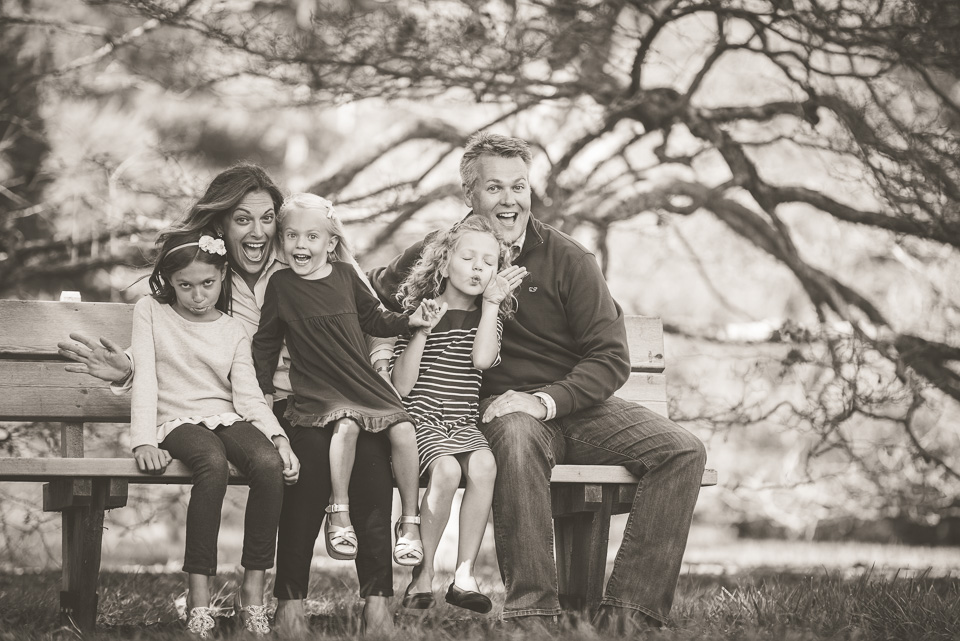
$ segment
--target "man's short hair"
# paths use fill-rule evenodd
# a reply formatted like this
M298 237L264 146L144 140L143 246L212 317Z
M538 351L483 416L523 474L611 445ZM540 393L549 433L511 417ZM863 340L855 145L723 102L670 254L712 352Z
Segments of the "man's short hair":
M528 143L522 139L481 131L470 136L466 143L464 153L460 165L461 184L472 191L478 177L477 161L481 156L488 155L509 158L520 157L529 168L532 161L532 154Z

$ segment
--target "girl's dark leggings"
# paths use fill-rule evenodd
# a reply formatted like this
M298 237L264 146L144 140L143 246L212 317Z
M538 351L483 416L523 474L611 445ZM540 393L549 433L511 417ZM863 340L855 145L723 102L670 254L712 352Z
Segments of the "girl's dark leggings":
M299 483L285 488L278 536L276 577L274 596L280 599L302 599L308 595L310 569L314 548L331 494L329 453L332 429L291 425L283 416L286 406L286 399L274 403L274 412L287 434L301 465ZM355 461L349 489L350 516L358 537L358 553L356 564L361 596L393 596L391 513L392 505L392 474L390 464L390 444L386 433L374 434L362 430L358 438Z
M234 464L249 480L250 489L246 506L241 564L245 569L266 570L273 566L276 536L283 493L282 460L271 440L250 423L241 421L214 429L192 424L181 424L166 436L159 446L187 465L193 473L193 482L187 514L184 572L211 576L216 574L218 537L223 503L229 477L228 461Z

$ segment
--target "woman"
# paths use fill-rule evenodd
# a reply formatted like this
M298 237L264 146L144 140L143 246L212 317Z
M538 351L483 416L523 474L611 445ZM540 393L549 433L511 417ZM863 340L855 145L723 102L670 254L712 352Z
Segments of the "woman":
M280 190L260 167L243 163L218 174L178 226L181 230L215 229L224 241L231 270L223 285L230 301L230 313L244 324L251 339L257 329L267 281L273 273L285 267L275 248L276 214L284 200ZM278 600L275 625L290 635L302 636L306 631L303 600L307 595L312 554L330 492L329 430L299 431L290 443L301 464L300 482L285 489L278 536L275 593ZM392 500L392 481L388 440L382 435L364 433L358 441L349 498L359 541L359 553L356 561L361 597L365 599L361 622L367 633L389 633L393 627L388 598L393 595L392 583L390 515ZM117 343L105 337L98 343L83 334L70 334L70 341L58 342L59 354L79 364L65 366L68 371L88 374L113 383L116 389L128 389L135 366ZM282 418L290 388L288 355L285 349L273 383L277 389L273 411L289 434L289 424ZM384 359L391 355L388 347Z

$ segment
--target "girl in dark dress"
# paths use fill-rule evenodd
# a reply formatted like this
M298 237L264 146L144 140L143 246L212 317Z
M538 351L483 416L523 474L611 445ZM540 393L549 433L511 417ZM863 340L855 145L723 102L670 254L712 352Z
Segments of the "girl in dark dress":
M252 344L259 385L265 394L273 394L273 375L284 339L291 356L290 376L293 393L284 416L294 426L333 429L330 450L332 497L327 512L325 541L328 554L334 559L354 559L357 554L357 538L349 517L348 492L358 433L388 430L394 470L403 512L395 527L394 560L401 565L418 565L424 558L419 534L418 497L418 458L414 425L393 388L371 367L363 333L384 337L406 334L419 327L431 328L444 312L431 300L425 300L410 316L382 310L376 297L367 289L350 262L342 226L329 201L313 194L298 194L287 198L279 212L280 240L289 269L274 273L267 287L258 330Z

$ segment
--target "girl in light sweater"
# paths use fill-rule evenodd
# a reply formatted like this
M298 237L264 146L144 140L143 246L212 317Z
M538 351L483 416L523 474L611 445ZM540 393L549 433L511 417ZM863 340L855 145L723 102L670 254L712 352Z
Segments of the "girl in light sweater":
M149 281L152 294L135 304L131 351L138 368L132 391L131 445L140 471L161 474L173 458L183 461L193 472L193 486L187 514L184 570L188 575L188 632L207 639L215 625L210 606L209 577L215 575L221 510L229 476L228 462L233 463L249 480L241 564L244 569L244 579L233 603L245 629L259 636L270 632L263 599L266 570L272 567L284 484L296 483L300 466L281 428L264 399L256 379L249 340L241 322L228 315L229 285L225 286L226 250L223 241L208 231L162 233L158 240L160 251Z

